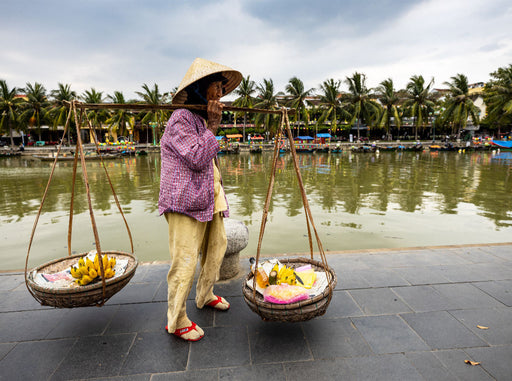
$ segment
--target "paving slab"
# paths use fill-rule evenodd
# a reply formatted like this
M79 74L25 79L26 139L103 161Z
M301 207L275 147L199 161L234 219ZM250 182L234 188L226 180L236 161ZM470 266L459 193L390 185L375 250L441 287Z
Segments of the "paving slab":
M246 365L250 364L250 354L247 327L243 326L236 326L234 327L226 327L204 328L205 337L190 348L189 369L197 369L227 367Z
M153 374L150 381L215 381L219 380L219 370L215 369L210 369L206 370L195 370L180 372L167 373Z
M449 284L433 285L432 287L441 294L451 301L453 305L452 309L459 308L465 309L482 308L490 308L505 307L505 305L476 287L470 283L458 283L454 284Z
M439 359L435 356L433 352L428 351L424 352L409 352L405 354L406 357L424 378L426 380L446 381L450 381L456 379L455 375L451 373L449 369L442 364Z
M16 345L16 343L0 343L0 360L2 360Z
M503 280L499 281L477 282L473 283L473 285L490 295L502 303L509 307L512 307L512 280Z
M163 329L156 332L138 332L135 340L127 355L119 374L122 375L127 375L143 373L160 373L178 371L183 371L187 368L188 355L190 344L174 336L169 334Z
M347 317L363 316L364 314L360 307L352 297L349 292L345 291L334 291L331 301L327 309L326 313L317 319L329 319Z
M450 373L455 375L455 379L467 381L476 381L495 380L482 366L472 366L465 363L465 360L476 361L477 360L461 349L452 349L450 350L441 350L433 352L434 354L445 367L449 369Z
M0 342L13 342L39 340L44 339L57 325L65 313L65 310L43 310L16 312L12 312L0 313L0 327L3 327L0 331Z
M438 311L434 312L415 313L403 314L401 316L418 335L433 349L440 349L461 348L481 346L487 346L487 343L477 336L470 330L446 311Z
M342 357L367 356L373 354L369 346L363 337L352 323L350 319L344 318L342 319L333 319L315 320L302 323L306 339L311 349L313 356L316 360Z
M446 310L452 308L454 306L450 299L449 299L436 290L433 286L427 285L422 286L400 287L395 287L390 289L395 293L415 312L438 311Z
M252 364L271 363L291 361L313 360L313 356L304 336L304 333L300 324L292 324L272 322L264 322L256 327L249 327L249 338Z
M512 345L512 308L496 308L498 309L472 310L464 310L450 311L450 314L462 323L475 334L491 345ZM487 329L481 329L477 326L487 327Z
M378 288L376 289L370 289L350 290L350 294L361 308L365 315L374 315L395 314L405 312L412 312L412 310L398 295L388 288Z
M127 334L94 336L84 337L77 339L75 343L63 357L62 361L51 378L51 380L68 380L70 376L74 378L78 376L82 377L87 376L87 378L117 376L135 339L136 333ZM76 373L81 371L81 375Z
M466 352L476 361L480 362L483 369L484 369L493 377L498 380L506 380L512 378L512 348L511 344L506 346L495 346L484 348L472 348L466 349Z
M421 351L430 350L430 347L398 316L395 315L371 316L356 318L351 318L358 330L372 349L374 353L381 354L398 353L410 351Z
M24 284L25 283L24 274L20 273L3 273L5 274L0 274L0 291L10 291L15 289L22 285L25 287Z
M251 381L274 380L278 381L280 380L284 381L286 380L284 368L283 364L263 364L261 365L253 365L236 367L226 368L221 368L219 371L219 380L228 381L237 381L241 380L246 381Z
M0 362L0 378L7 380L45 380L50 378L63 359L75 343L76 339L66 339L62 340L42 341L30 341L17 344ZM68 379L72 377L76 377L77 367L68 375Z

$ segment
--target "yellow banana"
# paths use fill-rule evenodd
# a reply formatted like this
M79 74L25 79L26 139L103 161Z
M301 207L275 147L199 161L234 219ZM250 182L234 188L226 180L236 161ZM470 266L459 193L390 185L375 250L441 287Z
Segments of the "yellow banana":
M97 271L93 268L95 267L90 267L89 270L89 276L93 279L95 279L98 275Z
M108 265L108 259L106 254L105 253L102 257L102 262L104 270L105 269L107 269Z
M97 272L99 272L100 271L99 266L99 256L97 252L96 255L94 259L94 267Z
M116 261L115 258L111 257L108 262L108 267L112 269L116 266L115 265Z
M85 262L83 258L80 258L78 262L78 266L81 267L85 266Z
M78 271L84 276L88 275L89 272L86 266L82 266L80 267L79 267Z
M74 277L72 278L76 278L78 279L82 277L82 275L78 270L78 269L72 266L70 270L71 274Z
M108 268L107 270L106 268L105 274L105 278L107 279L111 278L115 275L115 271L110 268Z
M93 268L94 270L94 263L88 258L87 258L85 263L86 265L86 267Z
M92 278L90 276L86 275L84 275L80 281L81 286L82 285L86 285L89 284L92 280Z

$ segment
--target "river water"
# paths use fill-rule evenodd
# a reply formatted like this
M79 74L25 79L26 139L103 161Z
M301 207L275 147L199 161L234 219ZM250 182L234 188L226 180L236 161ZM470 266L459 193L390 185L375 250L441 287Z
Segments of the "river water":
M299 154L300 167L314 220L325 250L332 252L355 249L411 247L417 246L507 242L512 241L512 153L461 153L451 152L345 153ZM160 159L158 154L105 161L108 171L132 232L136 256L143 261L168 260L167 226L164 218L158 215L157 203L159 190ZM24 265L31 231L53 163L22 157L0 159L0 270L22 269ZM272 154L262 153L219 156L224 185L230 206L231 217L244 222L249 227L250 241L242 256L255 256L263 206L268 185ZM291 155L285 154L279 157L274 191L262 246L262 255L281 253L301 253L309 251L305 218ZM39 221L30 255L29 268L67 255L67 235L71 186L72 162L59 162ZM130 251L128 236L100 163L88 162L87 167L94 211L103 250ZM95 247L83 181L79 177L75 201L72 252L87 252Z

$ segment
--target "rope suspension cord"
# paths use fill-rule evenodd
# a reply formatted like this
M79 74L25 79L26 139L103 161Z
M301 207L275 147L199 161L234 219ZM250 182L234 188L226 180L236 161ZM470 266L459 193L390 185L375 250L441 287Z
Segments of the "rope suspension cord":
M279 151L279 141L285 128L290 145L294 166L296 173L305 213L308 232L308 238L309 242L311 259L313 260L313 245L310 225L313 229L321 259L321 263L324 269L327 279L329 288L328 303L332 297L333 288L331 280L332 276L328 269L326 256L319 236L315 226L307 198L299 167L297 155L289 122L287 110L284 107L281 111L281 120L275 141L274 148L272 166L263 212L258 241L255 266L255 271L258 267L261 249L261 245L267 220L268 211L273 189L277 165L277 159ZM256 276L253 276L253 300L256 301ZM257 309L259 310L259 305L255 303Z
M60 153L62 146L62 142L63 142L67 132L71 118L72 112L70 107L66 121L65 127L64 128L63 137L58 147L57 153L54 161L52 167L47 185L43 194L42 200L37 213L32 230L29 242L25 264L24 274L25 280L25 284L30 294L37 300L42 304L42 300L35 295L32 291L28 285L27 273L28 267L28 262L31 248L36 229L41 212L52 180L57 162L58 157ZM68 244L68 255L71 255L70 249Z
M102 298L101 302L96 302L96 306L103 306L106 301L106 284L102 258L102 254L101 247L90 195L90 189L85 161L85 157L81 137L80 128L84 113L90 131L94 138L96 149L110 186L117 206L122 216L129 236L131 250L132 254L134 250L132 235L119 201L114 189L104 161L100 152L98 142L90 121L83 109L78 112L76 105L79 102L74 101L65 103L69 106L69 110L62 139L58 147L52 167L49 179L35 220L30 239L27 254L25 265L25 284L30 294L41 303L43 301L35 295L28 285L27 273L29 256L36 228L53 176L56 165L69 125L72 115L74 115L75 122L78 131L77 136L77 141L74 159L73 168L72 184L68 230L68 256L71 256L71 249L72 227L76 178L78 159L80 156L80 159L89 208L90 216L95 242L97 253L100 258L99 265L102 282Z

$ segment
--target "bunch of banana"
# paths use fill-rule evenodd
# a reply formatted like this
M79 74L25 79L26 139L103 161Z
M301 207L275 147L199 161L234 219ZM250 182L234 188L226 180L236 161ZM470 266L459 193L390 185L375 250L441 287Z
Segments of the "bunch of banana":
M76 279L75 282L80 285L86 285L90 283L95 279L99 277L101 273L99 256L97 253L93 262L88 258L84 257L79 259L77 267L71 266L70 272L72 276ZM106 279L111 278L115 275L115 270L113 269L116 263L116 259L114 257L108 258L107 255L102 255L102 261L104 273Z

